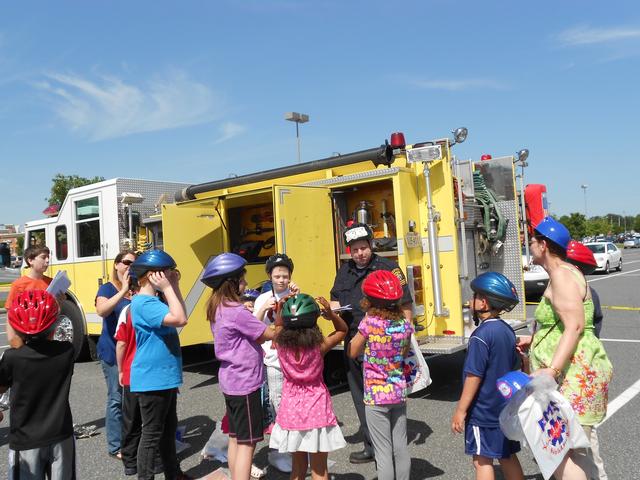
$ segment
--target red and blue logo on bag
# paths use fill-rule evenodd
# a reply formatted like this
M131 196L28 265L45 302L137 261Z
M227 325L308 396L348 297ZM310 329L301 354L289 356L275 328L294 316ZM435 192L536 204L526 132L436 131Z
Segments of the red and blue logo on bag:
M543 449L548 450L555 455L560 454L565 448L569 434L567 421L563 416L561 411L556 402L550 401L547 407L543 412L543 416L538 421L538 425L543 433L541 440Z

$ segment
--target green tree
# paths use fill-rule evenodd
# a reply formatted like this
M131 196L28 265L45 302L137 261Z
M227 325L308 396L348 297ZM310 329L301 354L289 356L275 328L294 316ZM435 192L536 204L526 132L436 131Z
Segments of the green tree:
M18 238L16 246L16 255L18 256L22 256L24 252L24 245L23 247L24 241L24 235L22 235Z
M570 233L572 238L576 239L580 239L585 236L587 231L586 220L585 216L583 214L574 212L567 216L567 215L562 216L559 220L562 224L566 226Z
M49 198L45 199L48 203L48 205L53 205L55 204L62 205L70 189L99 182L104 180L104 177L97 176L92 178L87 178L76 175L65 175L58 172L52 179L52 185Z

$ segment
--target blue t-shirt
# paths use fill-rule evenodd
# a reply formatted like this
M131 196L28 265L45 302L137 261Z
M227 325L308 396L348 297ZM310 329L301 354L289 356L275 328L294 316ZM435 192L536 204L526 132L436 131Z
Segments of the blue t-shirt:
M182 361L179 338L176 328L161 325L170 308L156 297L139 294L133 297L131 304L131 315L136 337L136 352L131 366L130 383L131 392L142 392L178 388L182 383Z
M116 362L115 349L116 342L114 337L117 323L120 314L123 308L130 304L130 299L122 298L116 305L112 313L103 319L102 331L97 343L97 352L98 358L109 365L113 366ZM118 289L110 282L100 286L95 298L100 297L110 298L118 293Z
M475 329L468 342L468 351L463 370L463 381L469 373L483 378L479 391L469 410L466 420L470 424L483 427L499 427L499 415L506 402L497 390L496 383L497 379L509 372L515 367L517 361L516 344L516 337L512 328L501 319L489 319L482 322L479 327Z

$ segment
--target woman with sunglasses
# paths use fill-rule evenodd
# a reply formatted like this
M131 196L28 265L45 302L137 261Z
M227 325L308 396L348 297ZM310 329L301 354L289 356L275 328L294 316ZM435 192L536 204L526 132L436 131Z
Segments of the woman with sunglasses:
M612 376L612 366L602 344L595 334L593 322L594 307L591 292L582 272L567 262L567 248L571 238L565 226L551 217L545 217L535 228L530 247L534 263L542 266L549 274L550 282L535 312L536 328L533 336L519 339L518 348L522 353L528 349L532 375L548 375L555 379L559 386L559 391L570 403L588 438L591 434L591 429L605 418L608 400L608 386ZM599 477L591 449L571 449L553 475L558 480L585 480Z
M129 267L136 259L136 254L132 251L127 250L121 252L115 257L111 280L100 286L96 295L95 305L97 314L103 318L102 331L97 344L97 355L100 360L107 386L107 400L105 418L106 434L108 452L112 457L120 459L122 419L122 391L119 380L115 349L116 343L114 336L119 314L131 301Z

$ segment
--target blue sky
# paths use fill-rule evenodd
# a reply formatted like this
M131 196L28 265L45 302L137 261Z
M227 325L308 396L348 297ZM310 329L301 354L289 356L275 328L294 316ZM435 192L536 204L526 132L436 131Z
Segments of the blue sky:
M639 214L638 115L640 108L640 8L636 2L565 1L561 2L463 1L254 1L4 2L0 20L0 223L20 223L41 217L54 173L177 180L196 183L290 164L296 161L295 125L282 119L285 111L307 112L312 120L301 127L303 161L375 147L394 131L404 131L408 144L445 136L456 126L469 128L468 140L454 149L459 158L479 158L481 154L506 155L526 146L531 151L526 183L546 183L553 213L564 214L585 209L580 184L587 184L589 215L615 213Z

